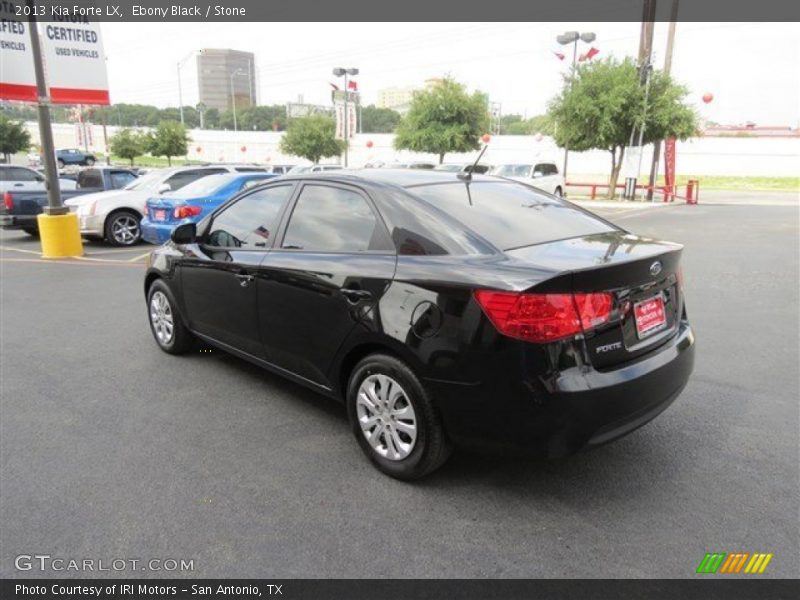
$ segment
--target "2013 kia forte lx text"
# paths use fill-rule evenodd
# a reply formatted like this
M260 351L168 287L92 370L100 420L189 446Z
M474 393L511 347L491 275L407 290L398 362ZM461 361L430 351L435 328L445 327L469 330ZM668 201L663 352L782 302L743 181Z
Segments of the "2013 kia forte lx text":
M643 425L664 410L683 389L693 368L694 338L684 307L679 245L636 236L572 204L514 180L426 171L375 170L285 176L241 193L198 223L177 227L168 243L152 252L145 280L148 315L156 343L169 354L187 352L197 338L345 402L356 440L382 472L404 480L423 476L444 463L453 446L516 450L556 458L615 439Z

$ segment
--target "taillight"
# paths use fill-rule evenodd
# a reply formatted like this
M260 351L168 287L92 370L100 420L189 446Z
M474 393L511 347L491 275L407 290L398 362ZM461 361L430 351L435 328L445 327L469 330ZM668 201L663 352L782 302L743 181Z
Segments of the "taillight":
M197 206L182 206L176 207L173 211L173 217L176 219L181 219L198 215L202 212L201 207Z
M520 293L480 290L475 292L476 299L486 315L501 334L515 338L538 343L549 342L586 332L610 320L613 298L611 293L580 293L576 294L562 293L538 294Z
M9 211L12 211L14 208L13 196L9 191L5 191L3 195L3 200L5 208Z

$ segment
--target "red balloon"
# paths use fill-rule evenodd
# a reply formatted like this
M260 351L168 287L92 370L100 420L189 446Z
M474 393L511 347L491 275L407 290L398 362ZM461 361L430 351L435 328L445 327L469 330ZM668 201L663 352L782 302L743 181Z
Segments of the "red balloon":
M703 102L707 104L711 102L714 98L713 94L711 93L705 93L702 98Z
M202 147L197 145L196 150L197 153L201 153L202 151Z
M484 133L481 138L484 143L488 144L491 140L491 135L487 133Z
M368 148L372 148L373 146L373 142L370 140L366 142L366 147Z
M242 146L240 149L241 152L245 152L247 151L247 147L246 146Z

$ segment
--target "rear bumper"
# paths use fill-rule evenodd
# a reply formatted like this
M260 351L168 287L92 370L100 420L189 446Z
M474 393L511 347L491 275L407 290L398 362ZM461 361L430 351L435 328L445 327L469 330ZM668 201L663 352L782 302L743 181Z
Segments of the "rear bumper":
M146 217L141 220L140 226L143 240L149 243L159 245L167 242L170 238L170 234L176 225L169 223L156 223Z
M0 217L0 227L7 230L33 229L38 230L38 226L37 215L12 215L2 214Z
M686 385L694 365L694 335L689 324L683 321L676 336L656 350L625 366L604 372L585 366L566 369L540 385L527 381L510 369L498 375L495 380L472 385L430 381L426 382L437 401L447 433L456 445L487 451L500 451L556 458L568 456L581 450L603 444L625 435L644 425L666 409L678 396Z

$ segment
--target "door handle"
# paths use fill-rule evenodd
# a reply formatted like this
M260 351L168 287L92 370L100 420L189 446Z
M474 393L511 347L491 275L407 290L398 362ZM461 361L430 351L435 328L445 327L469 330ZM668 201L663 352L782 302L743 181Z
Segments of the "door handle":
M372 293L366 290L346 288L343 288L341 291L343 295L347 298L347 300L353 303L356 303L363 299L367 299L372 297Z
M253 281L256 278L252 275L244 273L234 275L239 281L241 287L247 287L249 283Z

